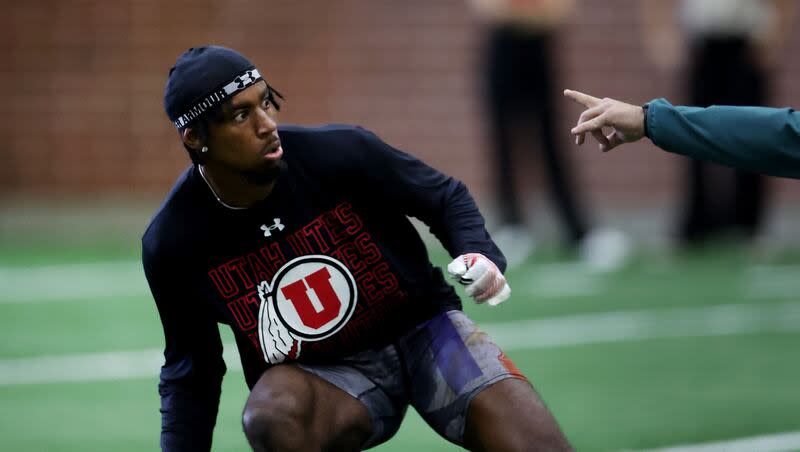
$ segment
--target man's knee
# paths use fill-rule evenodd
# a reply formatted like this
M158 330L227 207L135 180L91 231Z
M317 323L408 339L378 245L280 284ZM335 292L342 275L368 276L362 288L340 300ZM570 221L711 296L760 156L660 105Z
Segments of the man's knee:
M267 433L271 434L289 430L295 430L303 426L304 410L297 398L291 394L284 394L265 399L253 403L249 402L245 408L242 419L245 432L248 436L263 436Z
M467 417L467 426L464 439L467 446L474 450L491 450L495 448L506 450L568 451L573 450L555 419L527 381L515 379L506 379L494 384L477 395L470 405Z
M310 389L297 388L296 385L304 386L302 382L297 379L291 382L286 382L279 379L273 379L273 385L268 382L259 382L253 389L245 407L242 418L244 432L254 450L290 450L308 446L314 439L312 428L313 411L314 405Z

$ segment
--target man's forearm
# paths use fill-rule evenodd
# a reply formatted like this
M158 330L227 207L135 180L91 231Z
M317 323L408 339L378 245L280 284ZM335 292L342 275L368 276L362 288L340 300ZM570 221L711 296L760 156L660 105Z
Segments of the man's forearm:
M647 116L648 134L654 144L668 151L743 169L776 176L800 178L800 114L788 108L782 109L755 107L712 106L708 108L686 107L674 107L664 99L651 101Z
M211 450L212 438L218 409L219 397L219 390L215 391L211 387L206 390L190 389L174 384L162 384L158 385L161 398L162 427L160 444L162 450L166 452L205 451Z

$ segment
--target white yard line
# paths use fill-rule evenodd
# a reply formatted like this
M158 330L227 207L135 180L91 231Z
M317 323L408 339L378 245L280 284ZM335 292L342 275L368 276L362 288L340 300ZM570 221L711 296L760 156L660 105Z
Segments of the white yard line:
M800 332L800 302L787 302L771 304L737 304L710 306L695 308L676 308L598 313L537 320L525 320L499 324L487 324L482 326L497 343L507 349L531 349L614 342L667 338L734 335L761 332Z
M117 296L136 296L149 295L148 285L145 279L141 263L137 261L116 261L112 262L26 267L0 267L0 304L80 300L116 297Z
M122 296L149 296L150 294L141 263L137 261L113 261L106 262L28 267L0 267L0 304L13 304L105 299ZM580 264L562 263L564 264L545 264L536 267L525 284L516 289L516 293L551 298L597 295L605 288L603 274L593 273Z
M746 297L754 299L797 299L800 295L800 266L794 265L760 265L748 268L745 274L743 292Z
M27 267L0 267L0 304L7 304L105 299L124 296L150 296L140 261L113 261L106 262ZM516 294L550 298L592 296L604 291L606 287L605 275L591 271L579 263L538 264L515 288ZM800 265L758 265L747 269L742 280L742 292L745 297L755 299L792 299L800 297Z
M57 356L48 356L33 358L7 359L0 361L0 385L53 383L57 383L148 378L153 377L163 362L160 349L148 349L136 351L123 351Z
M0 304L62 301L104 298L116 296L148 296L149 292L140 261L112 261L105 262L27 267L0 267ZM594 295L606 289L604 274L591 271L579 263L538 264L526 279L527 283L518 285L517 293L553 298ZM746 269L742 290L745 296L751 298L800 298L800 265L757 265Z
M694 444L688 444L656 449L651 449L641 452L755 452L786 452L800 450L800 432L787 432L777 434L757 436L732 440Z
M0 360L0 386L27 384L39 384L81 382L146 378L157 378L159 370L164 361L161 349L154 348L145 350L104 352L29 358L7 359ZM224 359L230 370L242 370L235 344L225 344Z
M681 308L610 312L544 319L482 324L482 328L490 334L497 343L507 350L537 349L666 338L717 336L772 332L800 332L800 301L776 304L738 304L693 308ZM133 378L154 378L163 360L159 349L127 351L0 360L0 386L8 385L128 379ZM231 370L240 370L235 344L229 343L225 345L225 360Z
M604 274L592 271L582 263L556 263L536 265L530 273L525 278L525 282L514 286L514 290L517 295L522 294L539 297L554 298L589 296L596 295L602 292L606 287Z

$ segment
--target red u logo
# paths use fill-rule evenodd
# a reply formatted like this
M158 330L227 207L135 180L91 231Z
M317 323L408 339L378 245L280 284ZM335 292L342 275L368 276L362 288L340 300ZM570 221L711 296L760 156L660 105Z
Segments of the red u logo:
M341 308L341 302L330 282L331 277L327 267L323 267L304 278L287 285L280 289L286 299L292 303L302 323L309 328L319 328L337 317ZM309 290L314 292L316 300L312 299Z

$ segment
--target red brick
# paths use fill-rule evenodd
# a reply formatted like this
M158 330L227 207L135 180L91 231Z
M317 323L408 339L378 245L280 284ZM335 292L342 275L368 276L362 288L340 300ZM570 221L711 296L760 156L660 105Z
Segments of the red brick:
M189 161L162 109L161 98L167 72L177 56L188 47L214 42L238 48L252 59L288 97L280 120L294 123L355 122L375 131L391 143L465 180L480 199L491 199L487 119L482 109L482 75L478 71L486 29L476 21L464 0L407 0L276 1L238 0L221 4L207 0L124 0L112 2L97 0L37 0L7 4L0 20L0 50L4 55L0 73L4 102L0 107L3 166L0 170L0 187L17 192L35 191L56 193L106 190L163 193ZM552 95L569 86L640 103L660 95L681 101L680 74L658 74L643 53L637 0L585 0L561 32L556 48L560 79ZM678 195L680 160L641 143L615 154L600 154L593 147L577 148L571 144L567 131L581 109L562 100L557 118L563 133L564 147L574 162L580 183L590 200L604 203L671 199ZM800 60L791 57L800 51L800 35L794 33L775 80L773 105L800 105ZM540 191L542 178L535 155L524 158L519 170L527 189ZM772 186L778 196L800 198L799 185L777 180Z

